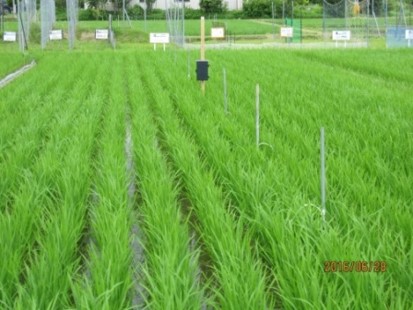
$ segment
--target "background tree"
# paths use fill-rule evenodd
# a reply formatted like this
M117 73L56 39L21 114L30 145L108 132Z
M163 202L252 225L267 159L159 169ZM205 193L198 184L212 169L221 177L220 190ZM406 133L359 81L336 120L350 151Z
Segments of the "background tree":
M200 7L202 11L203 12L208 14L209 13L220 13L224 11L225 10L225 6L223 2L223 0L201 0L200 3Z

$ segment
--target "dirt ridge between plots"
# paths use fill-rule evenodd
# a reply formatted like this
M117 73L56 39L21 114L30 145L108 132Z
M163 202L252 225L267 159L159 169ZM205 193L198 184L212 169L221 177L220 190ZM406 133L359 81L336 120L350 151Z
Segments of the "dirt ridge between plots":
M29 64L24 66L12 73L11 73L2 79L0 81L0 89L4 87L11 82L21 75L23 74L32 68L36 65L36 62L34 60Z

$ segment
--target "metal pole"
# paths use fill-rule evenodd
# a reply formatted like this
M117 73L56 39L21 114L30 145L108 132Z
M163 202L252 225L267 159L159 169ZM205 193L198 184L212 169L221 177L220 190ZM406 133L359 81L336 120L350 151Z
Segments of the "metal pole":
M325 1L323 1L323 41L326 41L326 22L325 24L326 14L325 16L326 6Z
M321 172L320 176L321 194L321 210L323 221L325 221L326 207L326 186L325 165L325 144L324 129L322 126L320 133L320 158Z
M344 0L345 8L345 27L347 31L348 29L348 14L347 9L348 11L347 4L347 0Z
M367 28L366 32L367 32L366 36L367 46L369 46L369 32L370 16L370 2L371 1L367 0L367 25L366 29Z
M224 96L224 111L226 115L228 113L228 109L227 94L227 86L226 75L226 71L224 67L223 70L223 80Z
M275 14L274 1L272 1L272 16L273 32L273 39L275 39Z
M291 3L291 26L293 29L293 35L290 39L290 43L293 42L294 36L294 31L295 33L294 28L294 3L293 1L295 0L292 0Z
M146 33L147 30L147 0L145 0L144 16L144 29Z
M28 51L28 46L26 38L25 30L21 14L21 12L23 9L22 5L24 4L21 2L19 3L18 4L19 7L18 12L19 21L21 28L22 32L23 33L19 35L22 36L23 40L22 41L23 48L23 52L27 49Z
M301 5L300 10L300 42L302 45L303 38L302 40L303 35L302 28L303 30L303 26L302 24L303 20L302 15L303 15L302 10L303 12L303 8Z
M260 134L259 113L260 105L259 92L260 94L259 84L257 84L256 87L256 117L255 121L256 125L256 144L257 148L259 148Z
M186 1L182 0L182 47L186 46L185 45L185 2Z

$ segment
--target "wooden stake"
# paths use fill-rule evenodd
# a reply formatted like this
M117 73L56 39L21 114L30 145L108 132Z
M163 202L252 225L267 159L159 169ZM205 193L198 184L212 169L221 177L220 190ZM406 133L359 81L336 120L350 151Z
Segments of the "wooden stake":
M201 39L200 56L200 60L205 60L205 20L203 15L201 18ZM201 89L203 94L205 94L205 85L206 85L205 81L201 81Z

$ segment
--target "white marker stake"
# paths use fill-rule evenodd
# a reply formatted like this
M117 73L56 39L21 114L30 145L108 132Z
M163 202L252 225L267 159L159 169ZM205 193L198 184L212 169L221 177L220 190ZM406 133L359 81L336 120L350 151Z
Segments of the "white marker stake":
M259 94L260 90L259 89L259 84L257 84L256 87L256 145L258 149L259 147L260 136L259 138L260 131L259 133L260 128L259 121L259 107L260 109Z
M224 67L223 72L223 79L224 95L224 110L226 115L228 113L228 109L227 94L227 90L226 75L226 71Z
M324 129L322 126L320 134L320 151L321 173L320 177L321 193L321 211L323 222L325 222L326 206L326 186L325 165L325 144L324 133Z

